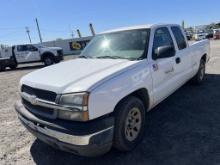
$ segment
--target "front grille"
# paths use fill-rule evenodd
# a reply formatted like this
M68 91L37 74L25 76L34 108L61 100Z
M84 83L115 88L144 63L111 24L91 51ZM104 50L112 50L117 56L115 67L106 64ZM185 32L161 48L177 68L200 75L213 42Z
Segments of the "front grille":
M45 117L49 118L53 118L54 114L54 109L44 107L35 105L33 105L24 99L22 99L22 102L26 109L30 112L36 115Z
M30 95L34 95L38 98L49 101L55 102L56 100L57 94L55 92L39 89L33 88L26 85L23 85L21 89L21 91Z
M28 101L23 98L22 97L22 102L26 109L30 112L38 116L39 116L51 119L55 119L56 117L56 110L55 110L51 108L43 107L38 105L34 105L32 104ZM21 89L21 91L30 95L33 95L40 99L53 102L57 102L56 101L57 94L55 92L39 89L33 88L26 85L23 85Z

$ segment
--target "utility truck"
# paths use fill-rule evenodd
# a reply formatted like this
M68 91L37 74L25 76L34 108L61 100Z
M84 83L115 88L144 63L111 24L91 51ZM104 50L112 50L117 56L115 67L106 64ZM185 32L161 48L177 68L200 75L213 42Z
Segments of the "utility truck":
M8 66L10 69L14 69L16 68L18 64L30 63L37 62L44 62L45 65L48 66L61 61L62 59L63 61L63 52L62 48L56 47L46 47L41 45L27 44L25 45L18 45L6 48L0 50L0 71L4 71Z
M174 92L189 80L196 84L200 84L204 80L206 63L209 59L210 51L208 40L203 40L189 45L183 29L179 25L173 24L156 24L154 25L147 25L130 27L107 31L96 35L86 47L78 58L32 72L22 78L20 82L20 93L21 99L15 105L18 117L24 126L35 136L46 143L59 149L85 156L96 156L107 152L113 147L121 151L129 151L133 149L140 143L144 136L146 118L147 112L151 110L158 104Z

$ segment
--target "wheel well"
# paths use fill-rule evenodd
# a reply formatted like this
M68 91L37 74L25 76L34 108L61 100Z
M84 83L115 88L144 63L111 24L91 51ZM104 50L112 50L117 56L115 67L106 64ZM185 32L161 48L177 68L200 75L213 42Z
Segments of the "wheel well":
M148 90L146 88L143 88L139 89L131 93L120 100L115 107L115 110L117 106L125 99L130 96L134 96L138 98L142 101L144 105L146 110L149 108L149 97Z
M207 54L204 54L201 59L203 59L206 63L207 58Z
M51 52L47 52L43 54L42 53L41 60L44 60L45 57L50 57L54 58L54 54L50 53Z

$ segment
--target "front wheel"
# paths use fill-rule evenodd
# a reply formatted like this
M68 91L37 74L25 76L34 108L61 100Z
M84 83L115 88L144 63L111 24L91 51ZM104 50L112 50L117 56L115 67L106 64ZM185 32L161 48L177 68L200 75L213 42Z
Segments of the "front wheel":
M202 83L203 79L204 81L205 73L205 61L202 59L201 58L199 69L197 73L192 79L193 84L197 84L197 85Z
M114 139L113 146L117 149L121 151L129 151L136 147L141 141L143 137L144 133L145 125L145 108L141 100L133 96L129 96L129 97L123 100L117 107L115 111L115 122L114 135Z
M55 62L54 58L51 56L48 56L44 57L44 61L43 59L45 66L49 66L54 64Z

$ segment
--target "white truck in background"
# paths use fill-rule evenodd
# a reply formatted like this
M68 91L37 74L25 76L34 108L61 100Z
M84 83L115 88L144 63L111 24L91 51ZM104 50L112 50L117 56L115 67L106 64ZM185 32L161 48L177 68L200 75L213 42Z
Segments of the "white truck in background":
M196 41L198 41L203 40L207 38L208 33L202 32L198 32L194 34L194 37Z
M0 50L0 71L3 71L8 67L12 69L14 69L16 68L18 64L30 63L37 62L44 62L45 65L48 66L61 61L62 59L63 61L63 52L62 48L56 47L47 47L40 45L28 44L24 44L26 45L18 45L6 48Z
M87 156L94 156L102 154L110 150L112 146L121 151L129 151L135 148L139 144L143 137L146 126L145 124L147 112L169 96L189 80L197 84L201 83L204 79L206 62L209 60L210 50L209 40L203 40L189 45L183 30L179 25L173 24L156 24L130 27L113 30L101 33L95 36L85 48L78 59L68 61L32 72L22 78L20 82L20 90L21 100L15 104L15 108L22 123L33 135L51 146L80 155Z

